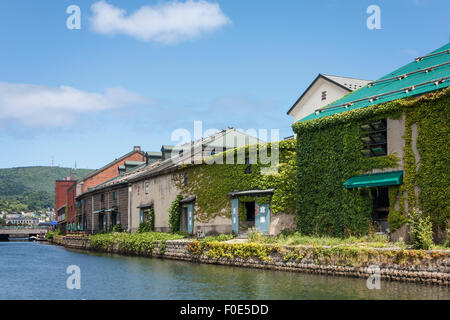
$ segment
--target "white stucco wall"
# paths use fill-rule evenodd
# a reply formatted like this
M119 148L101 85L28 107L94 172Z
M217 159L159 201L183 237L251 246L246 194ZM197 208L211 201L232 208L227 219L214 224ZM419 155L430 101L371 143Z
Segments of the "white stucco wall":
M171 174L164 174L159 176L136 182L132 184L131 211L131 230L132 232L136 231L139 226L140 210L138 206L147 204L153 201L153 205L155 214L155 229L158 231L168 231L168 214L170 206L179 193L179 191L172 181ZM149 192L146 194L145 185L148 181L149 185Z
M342 88L330 82L323 79L324 78L319 78L318 80L298 103L290 113L289 115L293 116L295 122L313 113L316 109L321 108L349 93L349 91ZM326 100L322 100L322 92L326 90Z
M172 203L180 192L173 181L171 172L158 176L136 182L132 184L131 199L130 203L131 209L131 232L135 232L139 228L140 210L139 206L153 202L155 217L155 230L165 232L170 230L169 223L169 209ZM216 217L210 221L206 222L201 222L196 219L199 210L197 206L194 207L194 225L193 227L194 233L201 230L206 234L225 233L231 233L231 218L220 216ZM149 193L145 194L145 182L149 182ZM187 198L192 195L182 195Z

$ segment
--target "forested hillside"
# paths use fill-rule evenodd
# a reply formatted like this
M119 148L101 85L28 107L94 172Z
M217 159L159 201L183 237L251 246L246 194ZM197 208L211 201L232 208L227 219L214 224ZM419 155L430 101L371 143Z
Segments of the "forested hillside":
M81 178L93 171L89 169L76 169L56 167L20 167L16 168L0 169L0 210L11 211L32 211L54 206L54 202L55 180L61 180L73 173L75 179Z

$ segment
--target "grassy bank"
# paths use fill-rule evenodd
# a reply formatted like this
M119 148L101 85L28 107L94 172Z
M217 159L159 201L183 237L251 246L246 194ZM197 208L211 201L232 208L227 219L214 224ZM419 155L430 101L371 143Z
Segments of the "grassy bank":
M348 239L322 238L306 237L296 234L287 234L277 237L265 237L250 235L250 241L243 239L235 239L230 235L223 235L196 240L188 237L184 234L178 234L151 232L133 234L125 233L113 233L90 236L68 236L54 235L53 243L76 249L89 250L119 254L170 259L244 267L262 268L291 271L299 271L333 275L365 277L371 274L369 268L378 267L384 279L408 281L445 285L449 285L448 269L445 267L450 255L450 250L421 250L387 247L381 248L366 246L361 242ZM281 245L282 241L291 245Z
M152 253L156 242L160 242L162 247L164 247L166 240L178 240L186 238L186 234L151 232L147 232L143 233L115 233L99 234L86 237L85 240L89 240L93 249L107 250L112 249L116 244L121 252L132 254L144 254L148 255Z
M248 241L253 243L270 244L277 244L283 246L294 246L298 245L319 246L349 246L356 247L379 248L388 248L411 249L412 246L402 241L394 242L396 243L390 242L388 237L383 235L372 235L361 237L351 237L343 238L320 236L307 236L297 232L292 232L282 233L275 237L265 236L258 232L253 232L248 234ZM432 245L431 249L448 249L448 243L443 245Z

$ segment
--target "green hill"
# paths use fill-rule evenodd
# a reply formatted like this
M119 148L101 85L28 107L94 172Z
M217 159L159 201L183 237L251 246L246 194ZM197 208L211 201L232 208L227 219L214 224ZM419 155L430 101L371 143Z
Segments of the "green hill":
M47 167L41 166L39 167L23 167L0 169L0 211L4 210L9 211L34 210L38 210L42 208L53 207L54 203L55 180L61 180L73 173L75 179L80 179L94 170L88 169L76 169L56 167Z

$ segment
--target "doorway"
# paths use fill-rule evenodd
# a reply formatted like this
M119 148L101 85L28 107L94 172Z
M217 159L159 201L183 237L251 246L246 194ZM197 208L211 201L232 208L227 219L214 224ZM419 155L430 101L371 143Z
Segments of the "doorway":
M188 211L187 207L182 207L182 211L180 221L180 231L188 232Z
M239 228L239 232L245 232L249 229L255 227L255 201L250 201L252 202L243 202L243 209L245 209L241 218Z
M98 230L101 232L106 232L106 216L103 214L99 214L98 219L99 219L98 221L99 225L98 226Z
M388 187L380 187L371 189L372 197L372 212L371 216L375 226L376 232L382 233L386 233L389 229L389 225L387 220L389 212L389 196Z

